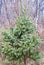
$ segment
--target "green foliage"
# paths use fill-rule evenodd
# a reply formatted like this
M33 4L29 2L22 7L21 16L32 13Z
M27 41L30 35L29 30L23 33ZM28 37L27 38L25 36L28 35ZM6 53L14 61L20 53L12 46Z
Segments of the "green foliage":
M39 51L37 50L39 45L41 42L40 43L40 38L38 36L36 32L36 29L33 23L35 22L32 22L29 18L25 16L20 16L22 17L18 17L16 21L16 28L9 28L11 29L7 32L3 32L3 38L4 44L3 45L2 52L5 56L7 59L12 60L21 60L25 59L25 58L28 54L28 57L34 60L40 59L39 58Z

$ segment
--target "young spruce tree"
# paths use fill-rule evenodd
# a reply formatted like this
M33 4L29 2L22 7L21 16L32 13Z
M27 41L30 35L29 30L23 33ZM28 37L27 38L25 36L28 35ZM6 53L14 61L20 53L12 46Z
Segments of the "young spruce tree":
M18 17L16 21L16 27L14 28L11 27L8 32L4 31L6 32L3 32L3 37L4 45L3 43L2 53L4 54L5 58L11 61L12 59L12 61L17 60L15 61L20 60L22 60L20 61L24 60L24 64L26 65L26 59L28 58L32 59L36 61L38 58L39 60L40 55L39 57L39 53L38 48L40 44L40 39L37 34L36 31L36 27L34 26L34 22L30 20L27 16L23 15L25 16L21 15L23 16Z

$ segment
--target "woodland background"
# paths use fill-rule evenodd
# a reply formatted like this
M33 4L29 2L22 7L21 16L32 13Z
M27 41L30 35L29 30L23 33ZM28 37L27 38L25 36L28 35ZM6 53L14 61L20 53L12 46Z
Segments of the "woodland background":
M43 41L44 41L44 0L0 0L0 30L2 28L6 28L10 25L14 26L15 24L14 25L15 17L18 16L20 16L22 12L22 11L25 7L26 15L27 15L33 20L35 21L35 24L37 28L37 32ZM40 47L40 48L42 51L40 52L44 52L44 45L43 43ZM18 15L16 15L16 14L17 14Z

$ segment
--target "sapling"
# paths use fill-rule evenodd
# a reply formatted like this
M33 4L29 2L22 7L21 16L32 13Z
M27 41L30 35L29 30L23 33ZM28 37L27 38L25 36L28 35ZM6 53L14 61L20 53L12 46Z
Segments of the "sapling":
M17 60L21 61L24 60L24 64L27 65L26 62L27 57L28 58L34 60L35 61L40 58L39 52L38 48L40 44L40 39L37 33L36 32L36 27L34 26L34 22L29 19L30 18L24 15L23 15L19 17L18 17L16 21L16 27L14 28L10 27L9 31L7 33L6 31L1 34L3 34L3 38L4 44L3 43L2 53L4 54L5 58L9 60L10 61L19 61Z

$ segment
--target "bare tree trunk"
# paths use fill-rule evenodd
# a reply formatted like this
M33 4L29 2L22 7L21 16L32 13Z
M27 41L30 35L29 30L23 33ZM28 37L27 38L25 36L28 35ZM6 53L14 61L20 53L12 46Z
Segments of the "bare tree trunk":
M1 14L2 2L2 0L0 0L0 14Z
M37 26L39 15L39 0L36 0L36 8L37 12L36 15L37 13L36 20L36 28L37 30Z
M4 0L5 9L7 18L9 22L9 26L10 24L10 20L7 9L6 1Z

